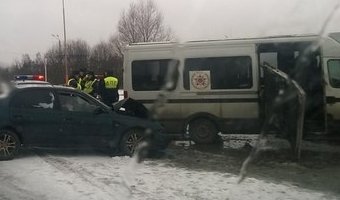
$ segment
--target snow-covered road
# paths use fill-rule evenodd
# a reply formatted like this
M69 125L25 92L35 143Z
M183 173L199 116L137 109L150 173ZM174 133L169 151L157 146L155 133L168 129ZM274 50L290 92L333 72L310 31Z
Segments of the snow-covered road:
M232 199L271 199L340 199L340 158L338 158L340 151L320 152L306 151L304 161L299 164L289 161L286 150L264 153L257 162L250 166L248 178L242 184L237 184L239 169L243 160L247 155L249 150L243 149L225 149L221 151L192 148L186 149L176 146L171 146L168 157L161 159L149 159L141 164L136 164L130 157L115 157L111 158L102 153L47 150L26 150L17 158L11 161L0 162L0 199L30 199L35 200L44 199L85 199L115 199L119 200L130 199L140 200L145 199L151 200L170 199L188 200L207 199L221 200Z

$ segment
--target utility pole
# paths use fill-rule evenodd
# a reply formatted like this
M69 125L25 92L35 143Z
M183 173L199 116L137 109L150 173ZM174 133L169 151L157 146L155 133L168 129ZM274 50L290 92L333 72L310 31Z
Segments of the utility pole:
M44 69L45 81L49 82L48 81L47 65L47 58L45 58L44 61Z
M65 5L64 0L62 0L63 12L63 19L64 35L64 56L65 72L65 81L67 84L68 80L68 75L69 77L68 68L67 58L68 56L67 50L66 35L66 30L65 15Z

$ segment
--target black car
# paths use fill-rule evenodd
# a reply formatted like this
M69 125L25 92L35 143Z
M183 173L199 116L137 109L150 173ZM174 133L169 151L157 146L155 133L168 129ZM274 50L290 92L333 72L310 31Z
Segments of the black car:
M17 85L6 95L0 98L0 159L5 160L12 159L15 155L21 146L48 147L69 147L76 148L80 147L103 148L108 148L112 152L121 153L127 155L132 155L140 142L147 139L151 143L149 151L156 151L165 149L169 141L163 131L163 127L157 121L149 120L146 114L142 114L122 109L124 102L119 104L113 109L108 107L91 96L84 93L68 87L48 85L36 85L25 84L21 85ZM138 111L147 112L140 104ZM132 100L126 101L131 104Z

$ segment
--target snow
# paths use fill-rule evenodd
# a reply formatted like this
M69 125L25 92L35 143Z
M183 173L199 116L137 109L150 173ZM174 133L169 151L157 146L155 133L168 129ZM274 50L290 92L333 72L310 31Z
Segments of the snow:
M259 199L267 200L278 199L340 199L340 171L339 167L340 161L340 146L331 146L326 144L320 145L304 142L306 149L303 153L303 161L296 163L291 160L284 141L274 142L276 148L278 143L283 144L281 149L268 150L254 163L249 166L248 177L241 183L237 185L239 169L243 161L247 156L250 150L241 146L232 145L233 141L226 141L222 150L218 148L189 146L183 147L173 144L168 150L168 155L161 159L148 159L141 163L137 163L135 158L125 157L110 157L105 154L91 151L79 151L44 149L25 150L14 160L0 162L0 199L115 199L119 200L130 199L139 200L143 199L154 200L170 199L187 200L212 199L216 200Z

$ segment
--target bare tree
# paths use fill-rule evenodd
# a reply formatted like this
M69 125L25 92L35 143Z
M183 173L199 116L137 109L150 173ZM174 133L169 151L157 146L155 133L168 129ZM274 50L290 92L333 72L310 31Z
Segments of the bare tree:
M78 70L82 68L89 68L89 63L90 53L91 51L89 46L86 41L79 39L75 40L71 40L67 42L68 52L68 63L70 75L74 70ZM64 49L60 48L59 44L56 44L46 51L45 57L47 60L47 69L49 76L49 82L57 84L65 83L65 69L63 64L64 54Z
M36 52L36 57L34 61L33 60L34 66L34 72L40 74L44 74L44 61L42 56L40 52L38 52L37 54Z
M87 42L83 40L79 39L78 40L74 40L68 41L67 47L68 55L68 61L70 72L72 72L72 70L78 70L82 68L88 68L89 66L89 60L91 49Z
M4 81L8 81L11 80L12 76L13 76L11 72L11 68L3 66L0 63L0 82L6 80Z
M121 59L115 52L114 48L115 48L111 42L106 42L102 41L96 45L91 49L90 62L90 68L97 73L102 73L109 70L114 72L116 76L120 78L122 73L119 67L120 66L122 65L121 60Z
M113 56L113 51L110 45L109 44L102 41L94 46L91 50L90 59L90 65L92 69L93 70L97 72L104 70L111 65L112 68L113 63L110 63L111 59Z
M122 49L124 45L123 41L119 40L119 38L118 34L114 34L116 35L111 36L109 40L110 45L111 45L115 55L121 58L123 57L123 49Z
M48 77L48 81L55 84L60 84L65 83L64 70L65 70L63 66L63 53L61 49L58 44L56 44L49 48L45 54L45 58L47 61L47 67Z
M140 42L149 42L164 41L168 41L172 39L172 34L170 28L165 26L163 22L163 16L155 4L152 0L146 1L140 1L137 3L131 3L129 8L127 11L123 11L120 19L118 25L118 34L110 39L115 44L119 54L121 54L121 50L122 44L126 44Z

